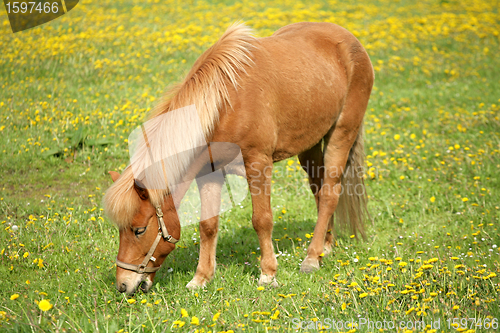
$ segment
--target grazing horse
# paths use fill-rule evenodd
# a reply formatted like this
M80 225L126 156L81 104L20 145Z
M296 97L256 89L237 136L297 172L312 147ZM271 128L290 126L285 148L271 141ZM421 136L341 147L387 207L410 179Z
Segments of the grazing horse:
M276 286L277 263L272 242L273 218L270 199L273 163L297 155L302 166L309 176L310 186L315 198L318 215L313 237L300 270L306 273L319 269L323 255L332 252L334 211L339 222L364 235L363 222L367 212L363 178L364 153L362 123L374 80L374 71L368 55L358 40L344 28L330 23L296 23L281 28L270 37L254 38L249 29L241 24L232 25L215 44L200 56L182 83L175 87L151 115L150 120L177 109L194 104L200 119L203 142L227 142L236 144L240 147L250 191L253 210L252 223L259 240L261 252L261 272L259 284ZM170 189L147 189L137 180L130 166L121 174L110 172L114 182L105 195L103 204L107 215L119 228L120 240L117 261L117 287L120 292L133 293L140 287L144 292L150 289L155 273L180 238L181 228ZM190 289L204 286L214 277L219 220L216 216L200 221L200 246L199 261L195 275L187 285ZM178 145L184 133L178 129L184 119L172 118L171 122L154 136L153 140L163 147ZM198 183L200 196L212 204L220 204L221 183ZM188 172L179 166L178 173Z

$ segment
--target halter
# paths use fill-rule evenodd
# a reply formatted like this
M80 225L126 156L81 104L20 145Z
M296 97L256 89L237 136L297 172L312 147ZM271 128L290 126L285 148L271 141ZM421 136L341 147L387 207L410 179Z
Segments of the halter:
M116 263L118 267L136 272L140 274L147 273L152 273L158 271L160 268L160 266L156 267L147 267L149 261L154 261L155 263L156 259L153 255L160 240L163 237L166 241L174 244L178 242L178 240L171 236L168 232L163 219L163 213L160 206L156 206L156 213L159 227L158 228L158 234L149 251L143 261L140 265L131 264L122 262L117 259Z

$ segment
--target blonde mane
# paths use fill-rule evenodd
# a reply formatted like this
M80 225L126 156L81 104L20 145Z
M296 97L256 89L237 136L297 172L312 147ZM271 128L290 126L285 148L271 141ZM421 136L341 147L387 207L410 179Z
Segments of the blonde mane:
M182 83L176 86L167 93L166 98L156 106L149 118L148 122L153 124L147 135L150 142L162 143L155 144L151 158L155 160L159 157L166 156L165 151L170 149L170 153L174 152L178 153L198 142L205 142L211 135L219 119L219 110L225 105L230 105L228 85L238 88L239 72L245 72L245 67L252 65L251 53L253 46L254 38L251 30L243 24L235 24L230 26L219 40L199 57ZM128 226L140 206L140 199L134 189L134 173L130 164L115 183L107 190L103 202L105 212L112 221L121 228ZM173 113L168 122L160 120L160 116L169 112L194 104L201 124L201 131L193 130L189 119L177 116ZM183 153L180 159L172 161L170 168L174 167L173 174L176 179L180 178L194 157ZM169 192L168 185L148 190L151 203L156 206L161 204ZM147 147L139 146L132 159L132 164L138 163L144 166L150 159ZM186 134L186 128L190 128L190 134Z

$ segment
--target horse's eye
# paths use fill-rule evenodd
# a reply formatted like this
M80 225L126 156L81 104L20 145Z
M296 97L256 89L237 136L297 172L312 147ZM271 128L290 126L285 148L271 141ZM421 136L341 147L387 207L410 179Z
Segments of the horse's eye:
M146 231L146 227L141 227L143 228L138 228L134 230L135 235L137 236L141 235Z

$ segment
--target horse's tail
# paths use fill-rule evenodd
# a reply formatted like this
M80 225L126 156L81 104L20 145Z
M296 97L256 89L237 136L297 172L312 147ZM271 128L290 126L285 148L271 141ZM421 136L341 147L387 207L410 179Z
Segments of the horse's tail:
M367 208L367 198L364 180L364 158L363 125L359 129L357 137L350 151L347 163L341 181L342 190L335 212L336 218L343 226L350 227L352 234L357 235L358 231L365 239L364 222L369 216Z

